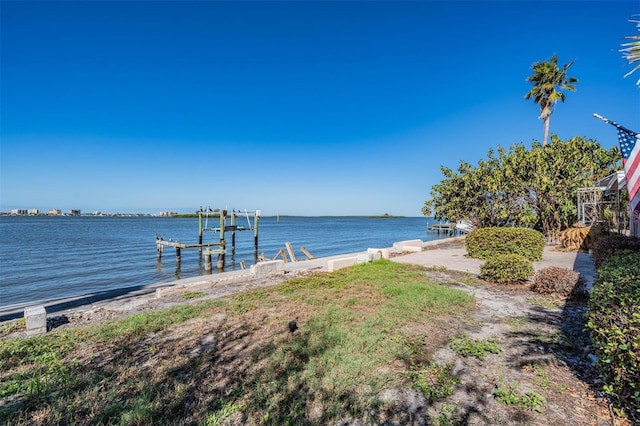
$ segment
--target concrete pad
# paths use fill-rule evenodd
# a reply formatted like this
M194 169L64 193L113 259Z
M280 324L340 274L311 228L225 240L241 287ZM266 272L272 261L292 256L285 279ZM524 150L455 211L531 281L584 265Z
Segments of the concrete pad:
M256 278L261 278L266 277L275 273L284 273L284 260L273 260L271 261L260 262L250 267L250 274Z
M43 334L47 332L46 310L44 306L34 306L25 308L24 313L26 323L26 332L28 336Z
M358 256L354 256L352 257L348 257L329 260L327 263L327 268L330 273L336 270L354 265L358 263Z
M379 260L380 258L380 254L378 253L371 253L368 252L364 253L360 253L357 255L358 259L358 263L369 263L375 260Z
M367 248L367 253L373 254L379 256L378 258L389 259L390 257L390 250L387 248Z
M445 267L448 269L471 273L476 275L480 275L480 267L484 262L484 260L470 258L466 256L466 248L453 248L451 249L445 249L429 250L416 253L412 253L401 256L395 257L392 260L402 263L409 263L421 265L429 267Z
M411 240L396 242L393 245L393 249L402 252L421 252L423 249L423 244L424 244L422 240L416 239L418 240Z

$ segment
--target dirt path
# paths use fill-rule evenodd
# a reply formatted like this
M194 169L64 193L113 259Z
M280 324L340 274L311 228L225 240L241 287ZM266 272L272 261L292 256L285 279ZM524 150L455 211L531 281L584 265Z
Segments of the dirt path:
M626 425L630 423L612 416L605 399L597 393L598 380L595 375L588 336L584 329L586 308L586 303L563 301L538 295L525 288L511 289L471 280L467 274L447 272L433 273L435 279L448 280L476 296L478 309L465 330L472 339L496 341L501 349L499 354L487 354L483 360L470 356L462 357L449 347L442 348L436 354L437 362L453 364L452 374L459 380L454 395L429 408L430 419L456 419L467 425L517 425L524 424L536 426L563 425Z

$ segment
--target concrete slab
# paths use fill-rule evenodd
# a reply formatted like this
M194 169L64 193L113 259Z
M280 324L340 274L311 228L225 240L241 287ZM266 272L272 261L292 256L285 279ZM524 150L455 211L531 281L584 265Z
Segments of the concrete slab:
M26 322L26 334L29 336L44 334L47 332L47 321L46 317L47 315L46 310L44 306L40 305L41 306L35 306L27 307L24 311L24 315Z
M393 245L393 249L397 250L401 252L415 252L422 251L423 245L424 244L422 240L417 239L415 240L410 240L395 242Z
M358 263L358 256L351 256L353 257L348 257L333 259L327 261L327 269L330 273L336 270L354 265Z
M260 262L251 266L250 269L251 275L256 278L262 278L266 277L275 273L284 273L284 260L273 260L271 261Z
M391 250L388 248L367 248L367 253L373 254L379 256L379 258L388 259L390 258Z

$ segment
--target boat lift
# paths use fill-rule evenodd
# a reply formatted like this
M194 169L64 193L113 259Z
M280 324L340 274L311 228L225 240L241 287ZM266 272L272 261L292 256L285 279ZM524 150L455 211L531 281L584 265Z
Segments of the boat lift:
M259 219L261 215L261 211L249 212L246 210L243 212L233 210L229 216L227 210L212 210L208 208L205 210L200 208L198 215L199 230L198 235L198 244L186 244L175 241L166 241L160 236L156 234L156 243L158 262L161 258L164 246L174 247L176 251L176 261L179 267L181 260L181 249L198 248L201 257L204 249L205 263L205 271L211 271L211 255L217 255L217 266L219 270L224 269L226 253L227 251L226 233L231 232L231 249L232 257L235 253L236 243L236 232L248 230L253 231L254 237L254 259L258 258L259 224ZM204 232L213 232L219 234L219 242L215 243L203 243L203 236ZM213 216L219 218L219 227L208 227L209 213L213 213ZM237 224L237 220L239 216L247 217L248 228ZM253 227L250 219L251 214L253 217ZM230 220L230 224L227 224L227 216Z

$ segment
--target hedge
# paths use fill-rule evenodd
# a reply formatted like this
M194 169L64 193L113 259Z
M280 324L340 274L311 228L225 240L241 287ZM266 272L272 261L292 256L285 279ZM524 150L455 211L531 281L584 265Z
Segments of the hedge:
M534 272L532 261L522 256L515 254L501 254L490 258L480 267L480 278L494 283L505 284L513 284L526 282Z
M640 422L640 252L625 251L608 258L597 271L594 287L590 299L587 326L590 331L604 384L603 390L616 401L618 405L632 421Z
M480 228L472 231L465 237L465 242L468 255L473 258L486 259L499 255L508 254L512 254L519 255L531 261L541 260L543 251L546 243L544 236L541 232L528 228L489 227L491 228Z

